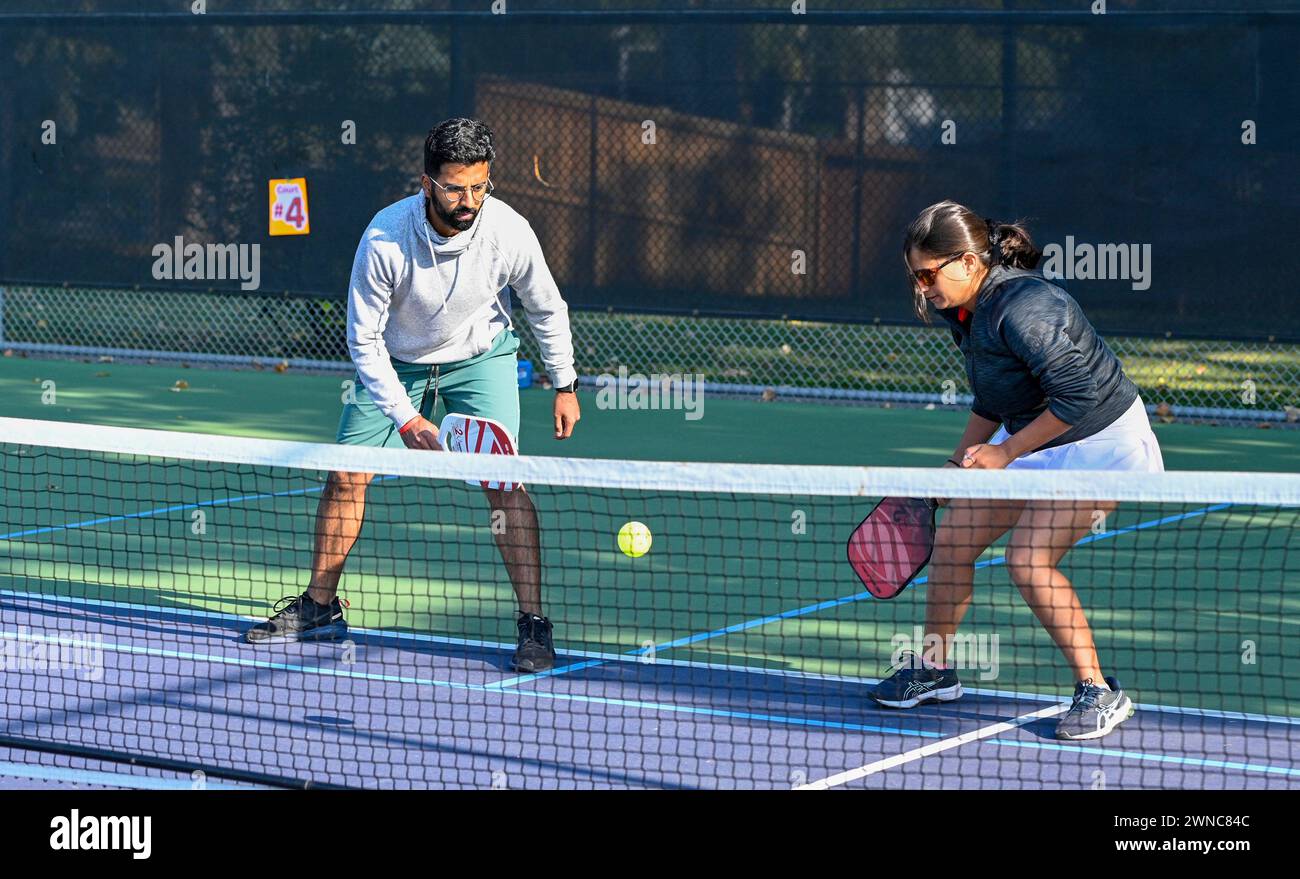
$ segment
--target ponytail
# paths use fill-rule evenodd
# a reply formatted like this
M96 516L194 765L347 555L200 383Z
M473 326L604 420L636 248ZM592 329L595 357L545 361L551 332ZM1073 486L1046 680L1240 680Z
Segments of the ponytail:
M1041 253L1034 245L1027 230L1018 223L1000 223L986 217L984 221L987 230L989 261L990 266L999 265L1020 269L1032 269L1036 267L1041 257Z

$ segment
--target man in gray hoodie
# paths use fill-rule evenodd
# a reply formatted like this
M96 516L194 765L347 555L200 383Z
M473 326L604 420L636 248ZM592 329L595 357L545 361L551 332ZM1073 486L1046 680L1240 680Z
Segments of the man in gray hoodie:
M556 440L569 437L580 416L567 307L547 267L537 238L527 220L491 193L490 166L495 157L492 131L481 121L453 117L431 130L425 143L422 191L376 213L357 248L349 290L348 342L357 373L356 401L345 404L338 431L339 443L440 450L437 428L429 421L440 394L448 411L495 419L518 437L519 403L515 354L520 343L512 324L509 290L513 288L524 306L555 390L554 427ZM311 581L303 595L282 601L272 618L247 632L249 644L340 638L348 631L336 589L348 554L359 535L370 473L331 473L318 507ZM535 507L523 487L514 490L484 489L495 518L503 514L505 527L493 531L518 600L518 646L511 665L520 672L542 671L554 665L552 623L542 614L539 528Z

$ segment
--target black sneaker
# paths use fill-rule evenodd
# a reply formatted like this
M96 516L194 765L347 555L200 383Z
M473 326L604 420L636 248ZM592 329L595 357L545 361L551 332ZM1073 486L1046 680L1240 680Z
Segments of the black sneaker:
M519 634L518 645L512 660L511 667L517 671L527 673L544 671L553 667L556 656L552 636L553 626L549 619L531 614L521 613L517 622Z
M299 596L282 598L274 607L273 616L267 621L251 628L245 635L246 643L261 644L305 641L332 640L345 636L349 628L343 617L343 604L336 596L328 606L318 605L306 592Z
M964 693L954 669L935 669L924 666L920 658L913 653L904 653L902 663L889 678L881 681L871 693L872 698L882 706L901 709L911 708L928 701L944 702L958 700Z
M1106 735L1135 713L1135 708L1115 678L1109 677L1104 679L1109 691L1095 685L1091 679L1077 683L1070 709L1058 722L1056 733L1057 739L1072 740L1083 740L1099 738Z

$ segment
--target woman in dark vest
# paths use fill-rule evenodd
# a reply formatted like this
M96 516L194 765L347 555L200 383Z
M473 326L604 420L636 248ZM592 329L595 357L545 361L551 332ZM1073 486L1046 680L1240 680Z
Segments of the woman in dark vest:
M974 401L965 431L946 467L990 469L1077 469L1155 472L1163 470L1161 453L1137 389L1071 296L1034 269L1040 256L1022 225L993 222L954 202L942 202L925 209L907 229L904 248L918 316L928 321L932 309L948 323L964 359ZM1004 559L1012 581L1064 655L1076 682L1072 705L1057 725L1059 739L1089 739L1103 737L1134 712L1132 703L1115 678L1104 675L1084 611L1072 585L1058 567L1071 546L1090 533L1096 516L1114 510L1114 503L1067 501L1003 501L952 499L939 526L927 581L926 642L941 645L942 658L913 656L875 689L874 699L887 707L908 708L929 701L951 701L962 696L961 684L946 652L971 601L974 563L992 543L1011 531Z

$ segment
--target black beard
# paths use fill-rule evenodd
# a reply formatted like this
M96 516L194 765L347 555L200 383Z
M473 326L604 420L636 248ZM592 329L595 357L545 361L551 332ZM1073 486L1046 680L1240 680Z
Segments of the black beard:
M431 199L432 206L436 216L446 225L459 231L465 231L471 227L477 215L477 211L473 211L468 219L455 219L451 213L444 210L441 204L436 201ZM454 210L460 210L459 206Z

